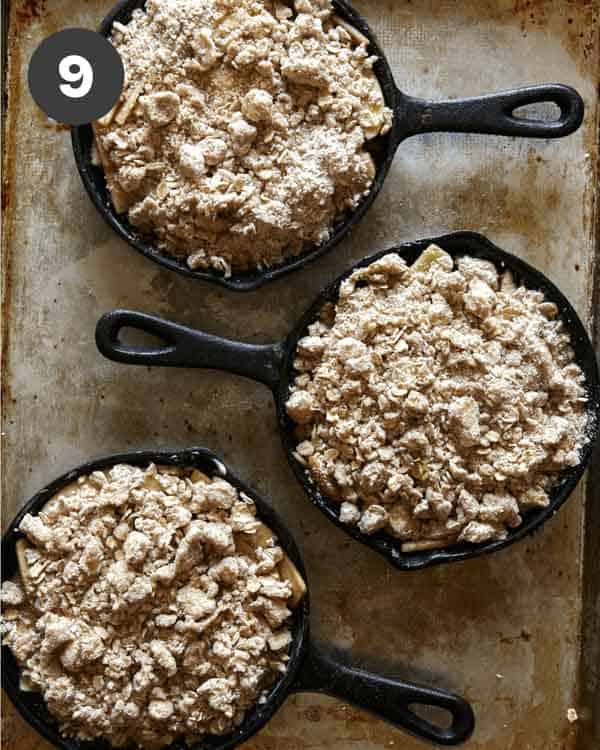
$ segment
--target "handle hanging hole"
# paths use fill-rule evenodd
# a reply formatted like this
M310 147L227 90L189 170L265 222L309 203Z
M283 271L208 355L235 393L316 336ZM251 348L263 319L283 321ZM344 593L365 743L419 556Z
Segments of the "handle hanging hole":
M450 711L437 706L419 703L412 703L408 705L408 709L418 717L443 730L451 729L453 717Z
M544 121L551 122L559 120L561 115L561 109L555 102L539 102L520 106L513 110L511 114L517 119L526 120Z
M118 340L120 344L125 346L129 349L135 351L161 350L170 346L170 343L161 337L147 332L135 327L125 326L118 332Z

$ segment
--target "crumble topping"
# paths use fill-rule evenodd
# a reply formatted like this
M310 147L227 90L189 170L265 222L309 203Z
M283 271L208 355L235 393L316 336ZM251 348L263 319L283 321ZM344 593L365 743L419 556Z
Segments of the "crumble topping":
M368 55L366 37L334 15L330 0L296 0L291 4L263 0L148 0L144 10L135 10L128 25L114 22L112 41L123 60L127 81L121 98L113 110L95 124L96 146L115 208L143 232L153 234L163 252L186 257L190 269L213 268L224 273L271 266L329 238L333 224L368 192L375 173L373 159L365 148L365 142L390 130L392 117L372 68L376 58Z
M192 743L207 734L227 734L243 721L246 710L264 700L269 688L286 669L291 640L290 615L306 589L300 574L279 545L275 536L256 516L255 504L222 478L209 478L199 471L151 465L145 469L123 464L83 477L54 496L37 516L25 515L19 528L27 537L18 541L21 582L5 581L1 588L3 641L13 652L20 666L25 686L42 693L63 734L85 740L103 737L116 747L131 744L154 748L170 744L180 735Z
M476 543L505 538L509 530L521 524L523 511L549 504L549 493L561 470L577 465L586 437L586 396L581 372L555 306L540 293L516 285L509 271L499 274L492 262L465 256L456 261L433 244L410 267L394 252L355 272L340 285L338 303L326 305L298 344L294 366L297 373L285 408L297 427L296 457L323 493L340 504L339 519L369 535L381 529L404 541L403 551L441 547L461 541Z

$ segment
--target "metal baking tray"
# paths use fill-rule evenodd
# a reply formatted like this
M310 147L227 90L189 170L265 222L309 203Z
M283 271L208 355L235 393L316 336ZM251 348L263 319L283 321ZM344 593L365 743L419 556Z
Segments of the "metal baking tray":
M27 63L40 40L67 25L95 28L111 7L111 0L12 0L4 4L7 108L3 134L2 505L4 525L35 490L86 459L128 449L205 444L223 456L235 471L272 501L301 545L311 583L314 631L366 665L457 691L473 703L478 724L467 750L596 750L600 745L600 557L596 553L600 530L600 461L563 508L539 533L496 555L422 571L400 572L332 526L306 499L286 463L268 390L235 377L213 372L123 368L100 357L92 335L99 315L118 306L140 309L233 338L257 342L280 339L322 287L360 257L399 242L459 229L479 231L544 272L567 295L598 342L600 291L597 211L600 42L599 6L596 0L560 2L525 0L358 0L356 6L374 28L400 87L424 98L454 97L555 80L574 86L587 103L583 128L559 141L519 140L470 135L428 135L409 140L396 157L385 185L365 220L326 258L261 290L241 296L158 269L128 247L101 220L84 191L74 165L68 129L50 122L35 106L26 88ZM320 695L290 697L278 715L246 746L255 750L419 748L423 745L356 709ZM3 746L25 750L48 746L18 716L3 697ZM578 721L568 722L567 709L576 708Z

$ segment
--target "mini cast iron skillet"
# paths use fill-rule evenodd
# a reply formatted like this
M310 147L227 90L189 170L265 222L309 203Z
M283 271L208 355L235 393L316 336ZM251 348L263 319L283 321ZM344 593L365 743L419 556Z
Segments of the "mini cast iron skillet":
M244 291L252 290L308 263L331 249L359 222L381 188L399 144L408 137L418 134L443 131L546 138L557 138L571 134L579 127L583 119L584 105L578 93L570 87L557 84L536 85L491 95L448 101L431 102L405 95L397 88L388 62L364 18L344 0L332 0L335 12L369 39L369 54L378 56L374 70L382 89L387 106L393 111L393 125L390 132L371 141L369 147L376 165L376 175L369 191L355 210L336 223L328 240L320 245L308 247L301 255L293 257L276 267L237 273L227 279L217 270L191 270L184 259L171 257L158 250L147 237L142 236L128 221L125 214L117 214L113 207L102 170L91 163L93 133L90 124L72 128L72 141L76 162L85 187L96 207L113 229L135 249L158 264L192 278L212 281L233 290ZM134 9L144 7L144 0L122 0L102 22L99 32L108 38L114 21L127 24ZM560 109L559 119L548 121L515 117L513 113L518 108L539 102L554 102Z
M503 548L528 535L554 514L567 498L581 477L590 458L594 440L598 436L600 417L600 389L598 371L593 348L581 321L565 297L543 274L520 259L499 249L480 234L459 232L441 237L410 242L378 253L355 264L322 292L289 335L281 342L270 345L256 345L227 340L142 313L118 310L103 316L97 325L96 339L99 350L110 359L131 364L222 369L260 381L272 389L275 400L279 426L289 462L296 476L313 502L335 523L356 539L379 552L398 568L407 570L474 557ZM579 464L560 475L552 491L549 506L527 512L520 527L509 532L507 539L476 545L462 543L443 549L403 553L400 541L382 531L369 535L361 534L357 528L339 522L339 504L319 491L302 465L292 456L296 445L293 422L286 415L285 404L294 375L293 362L297 343L326 302L336 302L340 283L356 269L367 265L389 252L399 252L410 265L432 241L456 258L465 255L492 261L500 271L510 268L517 283L544 293L547 299L555 303L570 338L577 362L584 374L588 399L589 439L583 451ZM118 339L123 328L139 329L165 340L164 347L152 348L129 346Z
M333 648L315 644L309 633L309 597L307 593L292 614L292 640L289 665L284 675L271 688L266 701L248 712L241 726L226 736L211 736L189 748L180 742L170 745L171 750L227 750L241 744L257 732L273 716L290 692L318 692L327 693L367 710L415 736L442 745L454 745L465 741L474 729L474 717L470 705L463 699L447 691L419 686L364 671L348 664L333 655ZM203 447L176 451L138 451L113 455L83 465L59 478L40 491L23 507L2 538L2 582L18 573L16 542L22 535L17 529L25 513L37 513L53 495L78 477L122 462L144 466L154 462L158 464L198 468L207 475L223 477L255 502L259 517L277 535L280 544L306 581L306 575L300 554L292 536L271 506L228 470L214 454ZM83 742L62 737L40 694L21 690L19 686L20 671L9 647L2 647L2 685L25 720L54 745L65 750L111 750L106 741ZM450 713L453 721L448 729L438 726L415 714L410 707L418 705L434 707Z

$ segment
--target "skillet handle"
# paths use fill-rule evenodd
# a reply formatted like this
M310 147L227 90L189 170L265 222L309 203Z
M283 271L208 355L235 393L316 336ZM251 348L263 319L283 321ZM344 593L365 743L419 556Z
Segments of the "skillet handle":
M556 138L569 135L579 128L583 119L584 103L578 92L571 87L559 84L547 84L527 87L478 97L432 102L399 94L399 140L417 134L431 132L470 132L474 133L545 138ZM554 120L544 120L514 117L514 109L527 105L553 101L560 109L560 116Z
M329 694L372 713L417 737L442 745L455 745L466 741L473 732L475 722L472 707L462 698L447 691L417 685L371 673L342 664L320 646L310 642L308 651L293 689L298 692L316 692ZM448 711L452 717L451 727L446 728L440 727L419 716L409 707L416 704L435 707Z
M259 381L274 389L279 384L282 344L264 345L255 345L222 338L141 312L122 310L115 310L102 316L96 325L96 343L99 350L104 356L114 361L136 365L182 367L218 369L237 374ZM124 328L134 329L163 339L164 344L138 346L126 344L120 340L119 335Z

